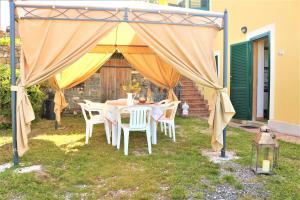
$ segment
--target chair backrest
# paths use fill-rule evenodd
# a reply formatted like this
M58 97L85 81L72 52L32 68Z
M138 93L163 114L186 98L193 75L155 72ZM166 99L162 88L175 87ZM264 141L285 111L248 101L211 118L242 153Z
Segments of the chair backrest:
M167 99L163 100L157 103L158 104L163 104L170 103L172 101L170 99Z
M88 112L87 107L85 103L77 103L80 105L82 112L83 115L85 120L87 120L85 121L89 120L87 116L87 113L85 112Z
M89 100L84 99L86 100L83 101L87 104L92 104L93 102Z
M173 119L174 119L177 111L178 105L182 102L180 101L172 101L174 102L170 102L173 104L170 109L171 109L170 118Z
M130 107L125 107L120 110L120 112L124 111L129 113L130 114L129 127L131 129L146 129L146 127L150 125L150 117L152 108L148 106L128 106Z
M165 111L166 115L166 117L170 119L174 119L177 111L178 106L180 102L181 101L171 101L173 102L166 103L162 105L161 104L161 108Z
M87 104L81 103L78 104L81 106L81 107L83 115L86 121L92 118L95 114L92 113L94 112L98 113L97 117L98 116L102 118L104 118L104 110L105 104L101 103L96 103L92 102L90 103L85 103ZM87 114L88 112L89 116L88 118Z

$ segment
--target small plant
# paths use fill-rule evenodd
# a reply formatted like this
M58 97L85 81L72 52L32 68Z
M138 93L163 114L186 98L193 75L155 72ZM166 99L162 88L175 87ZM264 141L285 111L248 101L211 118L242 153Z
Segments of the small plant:
M11 45L10 44L10 37L6 37L8 36L0 38L0 45L7 46ZM20 45L20 38L16 38L15 40L15 44L18 45Z
M127 85L122 85L122 88L124 92L129 93L139 93L141 89L140 86L139 82L137 82L134 78L132 82L131 82Z
M223 178L224 181L231 185L235 187L236 189L241 190L243 189L243 185L237 181L235 177L232 175L225 175Z
M10 80L10 69L8 65L2 65L4 64L0 65L0 89L1 87L0 94L0 116L2 116L7 119L11 119L11 96L10 85L11 87ZM35 113L40 113L42 108L43 102L46 96L42 90L41 91L40 85L36 85L27 88L27 93L28 95ZM17 77L19 75L19 71L17 68L16 73ZM5 127L7 126L6 124Z

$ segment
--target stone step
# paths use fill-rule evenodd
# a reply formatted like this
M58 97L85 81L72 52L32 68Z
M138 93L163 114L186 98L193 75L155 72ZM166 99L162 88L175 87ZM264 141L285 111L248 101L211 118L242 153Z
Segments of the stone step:
M208 107L207 103L205 102L187 102L187 103L191 109L194 108L198 108L198 107L207 109Z
M189 79L182 77L180 80L182 85L181 90L181 100L182 104L186 101L189 106L189 116L198 117L203 117L207 118L209 115L209 110L208 101L204 99L204 97L201 93L197 87L194 83L194 82Z
M195 93L202 96L198 90L192 89L184 89L180 91L182 92L180 93L185 94L195 94Z
M203 95L202 95L197 92L182 92L181 95L183 98L188 97L194 97L197 98L195 97L202 99L204 99Z
M181 102L183 103L186 102L190 105L205 104L209 103L206 101L208 100L202 99L195 99L181 98Z
M206 100L202 97L204 96L196 95L181 95L181 99L188 100Z

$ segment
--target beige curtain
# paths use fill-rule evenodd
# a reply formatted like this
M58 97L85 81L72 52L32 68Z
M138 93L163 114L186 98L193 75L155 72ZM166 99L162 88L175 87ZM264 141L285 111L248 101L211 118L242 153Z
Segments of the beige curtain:
M159 57L163 59L175 68L180 73L196 82L215 89L216 93L214 106L210 114L209 123L212 128L212 146L214 150L220 150L223 145L223 139L222 130L229 122L235 112L229 98L226 90L224 90L219 82L217 75L213 51L214 40L219 30L214 28L208 27L183 26L177 25L166 25L137 23L130 23L131 27L135 30L137 34Z
M63 70L54 76L50 80L50 84L52 88L56 91L54 99L55 104L54 111L56 115L56 120L59 125L61 121L61 114L62 110L68 106L68 104L65 99L64 94L62 90L71 88L86 80L94 74L111 56L114 53L112 52L108 53L87 53L74 63L67 67Z
M168 99L174 100L178 100L175 94L174 93L173 89L176 85L180 77L180 74L173 68L168 64L158 57L156 54L152 53L143 54L126 52L120 48L120 50L128 62L138 71L146 78L150 80L152 82L160 87L167 89L168 89Z
M113 23L85 21L62 21L50 20L27 20L21 19L18 23L19 32L22 43L22 51L20 67L21 69L20 78L18 82L18 87L12 89L17 91L17 136L18 152L21 157L28 149L28 142L27 138L30 131L30 124L34 117L32 107L26 93L25 87L33 85L48 79L58 72L78 59L93 48L102 37L115 27L118 23ZM52 10L45 10L45 15L52 13Z
M58 83L54 75L53 77L49 79L50 86L55 90L54 103L55 103L54 110L56 117L56 121L57 121L59 125L61 121L61 116L60 114L64 108L66 108L68 105L67 100L66 102L65 97L63 92L60 88Z

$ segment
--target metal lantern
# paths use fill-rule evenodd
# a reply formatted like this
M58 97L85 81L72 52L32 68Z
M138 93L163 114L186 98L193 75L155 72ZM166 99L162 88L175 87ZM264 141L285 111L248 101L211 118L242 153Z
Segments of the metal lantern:
M182 115L184 116L188 116L189 112L189 105L185 102L182 106Z
M272 133L269 127L265 126L262 126L253 141L252 146L251 165L251 169L257 174L272 174L273 168L277 166L277 162L279 154L279 145L275 138L275 134Z

